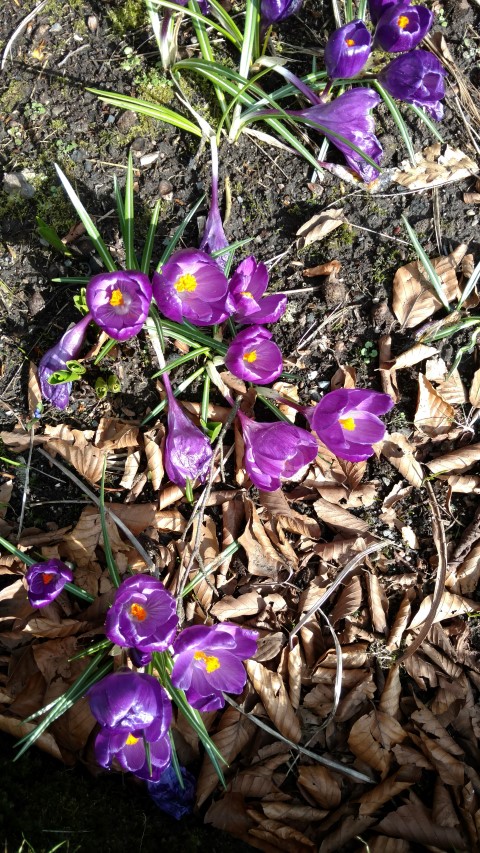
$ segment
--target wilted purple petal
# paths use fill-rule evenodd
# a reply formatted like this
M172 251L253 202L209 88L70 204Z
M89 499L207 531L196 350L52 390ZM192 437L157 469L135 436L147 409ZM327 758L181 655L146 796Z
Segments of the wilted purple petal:
M73 573L60 559L51 559L44 562L32 565L28 569L25 575L28 589L28 598L32 607L41 608L48 605L58 597L67 583L73 581Z
M162 811L178 820L190 814L193 810L195 795L196 781L195 776L184 767L180 767L183 787L179 783L175 769L171 765L163 771L158 781L154 782L148 781L147 786L148 793L157 807Z
M125 271L121 270L99 274L90 279L86 289L86 301L95 323L113 339L123 341L137 334L143 326L147 317L152 296L152 287L147 276L139 271Z

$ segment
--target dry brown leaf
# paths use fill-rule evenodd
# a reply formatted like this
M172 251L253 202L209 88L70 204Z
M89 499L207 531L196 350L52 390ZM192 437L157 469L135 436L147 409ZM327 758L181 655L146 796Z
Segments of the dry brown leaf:
M315 846L314 842L299 831L289 826L284 825L274 820L260 820L260 815L258 819L260 826L250 829L248 836L248 840L254 843L255 839L259 839L263 842L260 846L262 850L266 850L264 843L273 844L276 851L280 850L286 853L311 853L315 850ZM249 817L254 815L253 811L248 810Z
M283 491L280 489L273 492L268 492L260 491L259 496L260 503L267 511L272 518L285 529L293 533L298 533L313 539L318 539L321 535L321 530L317 522L307 516L296 511L291 508L287 500Z
M455 617L461 615L478 611L478 603L455 594L445 591L442 596L440 603L434 618L434 623L441 622ZM419 609L409 626L409 630L413 630L419 627L425 620L430 612L433 599L433 595L428 595L422 601Z
M243 534L237 539L245 550L248 558L248 569L250 574L262 577L276 577L279 571L286 567L285 561L277 552L272 545L261 522L256 509L251 501L245 497L245 507L247 518L247 525Z
M308 805L292 804L289 802L277 802L263 801L262 808L266 816L272 819L281 819L301 822L305 826L314 821L320 821L329 813L325 810L320 810Z
M432 813L432 818L435 824L442 826L452 827L459 826L460 821L455 811L449 791L442 783L440 779L437 779L435 785Z
M336 276L340 271L342 264L337 260L334 259L325 263L303 270L303 277L329 276L332 275Z
M144 438L145 450L148 470L151 477L152 488L156 491L160 489L162 480L164 475L163 452L165 437L165 428L161 426L145 433Z
M227 595L225 596L211 608L211 613L220 621L224 621L244 616L254 615L262 611L265 607L265 600L256 592L252 591L242 595L237 598Z
M408 350L397 356L393 362L391 369L397 371L414 365L429 358L434 355L438 355L438 350L434 347L419 343Z
M441 746L439 742L426 736L422 731L420 734L420 740L423 750L433 765L437 770L444 784L455 786L463 785L465 780L465 767L464 762L455 758Z
M95 436L94 442L95 446L107 452L131 447L138 448L139 442L138 436L139 432L138 427L122 420L115 418L104 417L100 419Z
M456 368L448 378L438 384L437 390L441 398L452 405L462 405L467 402L467 392L459 372Z
M455 585L456 591L462 594L467 594L474 593L477 588L480 577L480 544L476 544L472 549L460 566L456 569L455 578Z
M419 262L413 262L398 269L395 275L393 285L393 311L400 323L407 328L412 328L432 316L443 305L437 297L423 268ZM461 245L449 255L431 259L432 264L436 271L442 283L444 294L449 302L461 295L455 270L467 251L467 245Z
M297 249L302 249L314 242L321 240L334 230L346 223L343 207L338 209L329 209L315 215L297 230L296 235L299 239L297 241Z
M67 426L53 427L47 424L45 428L45 433L52 436L46 447L47 452L52 455L58 453L75 468L78 473L92 484L98 483L101 479L105 455L103 451L93 445L86 437L86 431L72 430Z
M459 149L437 142L422 151L415 154L416 165L412 167L409 161L404 161L399 169L394 172L393 181L411 190L430 188L465 179L478 173L478 167L472 159Z
M439 479L446 479L449 487L452 493L475 494L480 494L480 476L476 475L452 475L444 477L445 476L440 475Z
M298 386L284 381L278 381L273 384L273 388L279 395L300 403L298 391ZM288 418L291 423L294 423L298 413L296 409L286 403L279 403L278 406L279 410Z
M211 738L227 763L231 763L234 759L250 740L256 729L255 725L239 711L232 707L228 707L221 717L218 730ZM205 756L198 779L196 793L196 799L197 807L200 807L215 789L219 782L217 774L209 758Z
M28 387L28 411L30 418L33 418L35 413L42 402L42 397L38 375L37 367L33 362L29 362Z
M399 718L400 698L402 690L402 686L400 680L399 667L391 666L388 672L384 687L379 700L378 707L380 711L395 719Z
M368 648L368 643L355 643L342 646L342 664L345 669L355 668L364 666L367 660L368 654L367 652ZM320 659L319 663L325 668L336 669L337 665L337 657L335 649L331 649Z
M29 448L32 440L30 431L27 431L18 425L16 425L13 431L0 431L0 439L8 449L15 453L21 453ZM33 435L33 445L36 446L45 443L49 440L47 435Z
M30 634L37 637L48 638L52 639L57 638L64 638L82 633L88 630L90 626L88 622L81 622L77 620L64 618L60 621L54 621L45 617L32 617L23 629L26 635Z
M333 375L330 381L331 386L331 390L336 390L340 388L355 388L357 369L351 365L340 365Z
M324 839L319 849L319 853L338 853L338 851L347 849L347 844L351 839L362 837L364 833L371 825L375 823L375 818L369 816L357 817L350 815L348 817L340 819L340 826L336 829Z
M411 847L406 841L396 838L389 838L383 835L376 835L370 840L369 838L369 849L370 853L411 853Z
M416 460L414 447L408 441L402 433L394 433L384 440L381 450L382 455L395 467L410 484L418 488L422 486L423 478L423 469L421 464Z
M211 804L205 815L204 822L232 835L242 838L247 842L247 832L253 825L253 821L247 814L243 796L239 794L235 794L227 791L223 797L216 800Z
M345 586L336 602L334 607L330 614L330 622L334 625L339 621L352 614L359 608L362 601L362 589L360 581L358 577L353 577Z
M426 705L416 696L415 700L419 710L413 712L410 717L418 728L423 729L426 733L435 737L437 743L446 751L459 758L464 756L464 751L451 736L438 719Z
M403 744L399 744L393 747L392 752L394 753L397 763L401 766L413 766L429 770L429 771L433 770L433 766L423 754L412 747Z
M387 650L392 651L400 648L400 644L410 618L411 610L411 602L414 594L412 590L408 590L404 595L395 618L388 637L386 646Z
M469 446L465 446L438 457L431 461L425 464L433 474L440 474L452 471L461 472L467 470L480 460L480 442Z
M454 408L441 397L434 388L421 372L418 376L419 392L417 406L414 418L414 422L417 428L430 437L441 435L448 433L455 415Z
M377 830L391 836L411 841L415 845L430 846L442 851L451 850L466 851L468 849L458 829L441 827L433 822L430 811L420 805L409 803L402 806L395 811L391 811L377 826Z
M303 663L301 647L298 638L294 636L292 646L288 652L288 682L289 696L292 706L295 711L299 709L302 684L302 674L304 665Z
M340 804L341 800L341 791L340 786L333 774L325 767L317 765L312 766L300 766L298 769L298 783L299 787L305 789L313 798L317 802L324 808L329 809L337 808Z
M2 714L0 714L0 730L18 739L28 735L39 725L36 721L32 723L23 722L14 717ZM39 736L35 743L41 749L59 761L63 762L63 757L54 737L50 733L46 732Z
M421 769L413 766L405 766L386 779L374 788L369 790L360 797L360 804L359 815L369 815L373 814L381 808L381 806L388 802L404 790L420 780L421 776Z
M407 734L399 723L381 711L373 710L368 714L363 716L353 724L348 740L349 747L356 756L368 765L385 776L389 769L392 759L391 747L400 743L406 738Z
M255 767L238 774L232 782L229 789L236 793L241 793L244 797L257 798L262 800L272 794L278 793L279 789L273 780L271 767L265 766L259 766L258 763Z
M372 673L365 672L361 683L357 684L349 691L343 694L335 716L335 721L341 723L358 716L361 711L365 711L371 706L376 690L376 686L373 681ZM342 687L345 680L342 677Z
M318 517L329 526L347 535L351 535L361 533L368 533L369 529L368 524L341 507L337 506L322 498L320 498L312 505Z
M469 401L474 408L480 408L480 368L475 371L472 381L469 393Z
M386 596L377 576L367 572L365 576L366 580L370 613L373 627L376 632L386 634L387 632L387 624L386 615L388 611L388 604Z
M139 466L141 457L140 451L130 447L127 450L127 456L125 462L124 472L120 484L121 487L128 490L131 489L135 481Z
M248 675L270 718L280 733L297 744L301 738L301 727L290 701L282 679L278 674L266 669L263 665L253 660L245 661Z

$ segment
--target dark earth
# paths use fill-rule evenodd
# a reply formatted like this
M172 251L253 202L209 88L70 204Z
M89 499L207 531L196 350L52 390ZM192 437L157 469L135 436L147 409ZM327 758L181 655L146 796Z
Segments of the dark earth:
M0 77L0 311L0 428L9 429L28 420L27 387L29 361L36 362L78 316L72 301L78 287L51 282L56 276L89 276L102 269L89 241L79 230L76 216L55 175L54 161L64 170L118 261L122 262L112 185L114 173L123 187L128 150L134 157L137 246L140 250L154 203L163 198L153 258L157 258L186 213L210 185L209 151L198 150L198 139L147 118L106 106L84 88L90 86L133 95L183 111L170 79L162 73L141 0L96 2L50 0L15 42ZM475 190L475 177L437 189L411 193L392 183L384 192L371 193L327 173L314 182L311 167L299 158L243 135L235 146L224 140L220 149L221 186L229 179L232 211L224 227L229 241L253 239L235 258L254 252L259 261L272 263L271 289L293 293L285 316L274 331L302 400L317 400L340 364L356 366L359 386L379 388L376 358L367 357L380 335L393 330L393 356L413 345L412 333L400 332L391 311L392 281L396 269L417 256L407 241L400 217L405 214L430 257L448 253L463 242L478 261L478 208L464 202L464 193ZM83 769L65 769L35 750L11 769L10 740L1 736L0 835L9 853L19 849L23 835L38 853L65 839L68 851L233 850L246 850L247 846L206 829L192 819L178 825L160 815L141 788L114 775L93 780ZM48 408L44 423L66 422L78 429L95 427L102 415L127 415L140 419L159 401L151 375L157 368L147 341L141 336L122 346L119 363L106 361L121 376L121 392L98 401L93 387L102 370L92 367L77 385L66 415ZM437 16L434 32L442 32L476 106L480 47L479 0L433 3ZM320 51L334 26L331 4L308 0L299 16L275 29L274 39L298 75L309 71L309 55L298 61L304 49ZM81 506L51 502L59 496L41 473L50 469L35 450L25 526L42 528L53 519L59 526L77 519ZM444 120L439 128L445 141L476 159L467 123L475 122L456 97L456 82L450 77ZM341 205L349 223L303 251L296 248L296 230L316 213ZM396 168L406 155L384 107L376 109L377 133L383 145L385 170ZM0 51L34 4L28 0L4 0L0 14ZM215 102L207 84L187 76L183 83L194 108L215 120ZM38 215L63 237L70 234L73 257L66 262L45 243L35 226ZM335 259L342 263L339 281L325 285L324 277L304 277L303 270ZM409 109L402 110L417 152L434 141ZM399 430L413 420L415 399L407 393L390 416ZM438 345L447 364L465 339L459 335ZM462 361L461 372L468 386L478 364L476 351ZM187 22L182 29L181 54L191 56L195 38ZM6 519L14 523L20 512L21 488L16 486ZM184 234L184 246L198 245L199 231L195 219ZM23 175L20 192L10 192L11 175ZM79 501L78 491L68 483L61 497ZM468 496L460 504L460 514L472 514ZM299 354L302 338L317 329L317 333ZM342 162L330 147L329 160ZM198 214L207 215L207 201Z

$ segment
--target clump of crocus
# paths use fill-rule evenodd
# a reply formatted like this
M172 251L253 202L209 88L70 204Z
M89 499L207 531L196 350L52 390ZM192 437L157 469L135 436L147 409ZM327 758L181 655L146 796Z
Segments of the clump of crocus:
M153 274L153 295L161 312L169 319L180 323L185 319L198 326L207 326L222 322L229 316L225 306L228 284L227 278L214 259L205 252L195 249L181 249L173 254L160 271Z
M371 19L373 24L376 24L385 12L395 6L405 6L410 4L404 1L406 0L368 0L368 7Z
M348 461L357 462L370 458L374 451L372 445L383 440L385 433L385 426L379 418L390 410L394 404L389 395L369 390L342 388L326 394L313 409L305 409L304 412L312 428L324 444L337 456Z
M260 385L267 384L277 379L282 371L283 364L281 352L277 345L271 340L273 334L261 326L251 326L239 332L230 344L225 359L225 365L234 375L246 381L255 382Z
M171 753L168 732L172 717L171 703L164 689L153 676L125 670L121 670L105 677L91 687L87 694L92 713L102 727L95 740L95 753L98 763L104 767L110 767L114 758L124 770L131 771L141 778L157 780L170 761ZM145 749L145 742L149 743L149 750L152 769L151 774Z
M328 75L331 79L340 78L353 78L362 71L371 53L371 35L362 20L354 20L333 31L325 45L324 60Z
M303 0L261 0L260 8L262 31L275 23L281 22L290 16L299 12L303 4Z
M262 324L275 322L284 314L287 304L287 297L282 294L272 294L264 296L269 277L267 267L262 263L258 263L252 255L239 264L230 280L226 306L234 321L240 324Z
M275 491L281 487L281 479L289 479L316 458L318 451L318 445L315 437L305 430L285 422L265 423L257 423L239 412L245 446L244 464L247 473L255 486L264 491Z
M163 380L168 399L167 426L168 426L165 444L165 467L170 480L181 487L185 487L187 479L192 483L196 481L204 482L207 476L213 453L209 439L201 430L192 423L174 397L168 375L164 373Z
M424 6L411 6L407 4L393 6L383 13L376 26L374 46L380 46L383 50L393 53L410 51L417 46L427 34L433 24L433 13Z
M91 278L86 289L86 302L95 323L107 334L116 340L123 341L138 334L144 324L147 317L152 296L152 286L147 276L139 271L125 271L121 270L99 274Z
M67 370L67 362L74 360L80 352L88 326L92 319L91 314L87 315L65 332L56 345L47 351L41 359L38 368L38 375L42 396L50 402L57 408L63 410L68 406L72 383L67 381L60 384L50 384L48 380L52 375L59 371Z
M379 74L378 79L382 86L395 98L424 108L431 117L438 121L443 117L443 106L440 102L445 96L444 78L447 72L438 59L428 51L418 49L394 58Z
M73 573L61 560L53 558L42 563L34 564L28 568L25 577L28 589L27 593L29 601L32 607L39 608L45 607L56 599L60 594L64 588L66 583L73 581Z
M158 652L166 650L173 640L178 622L175 600L160 581L148 575L140 574L125 579L116 592L114 601L106 616L105 633L111 641L122 647L131 647L143 653Z
M176 639L173 649L174 666L171 677L174 686L185 691L186 697L191 706L201 711L212 711L223 707L225 703L223 692L237 694L241 692L246 682L246 672L242 662L255 654L257 646L257 633L228 623L212 626L199 625L185 628Z

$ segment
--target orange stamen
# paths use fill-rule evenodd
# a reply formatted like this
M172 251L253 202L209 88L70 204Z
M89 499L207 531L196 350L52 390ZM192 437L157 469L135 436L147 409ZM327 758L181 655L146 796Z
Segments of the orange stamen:
M42 573L42 579L44 583L44 584L48 584L54 579L55 575L54 573Z
M133 603L130 608L130 615L138 621L144 621L148 614L145 608L141 605L137 603Z
M348 38L350 39L346 39L345 42L347 46L354 46L355 44L355 43L354 39Z
M123 305L124 301L122 292L118 289L114 289L112 293L109 302L113 307L117 307Z
M257 354L255 350L248 352L243 355L243 360L249 363L254 363L257 359Z
M406 28L409 23L409 17L405 15L401 15L397 20L398 25L402 30Z
M198 651L194 653L194 660L203 660L205 664L207 674L210 673L220 668L220 663L217 657L213 656L207 656L203 651Z

